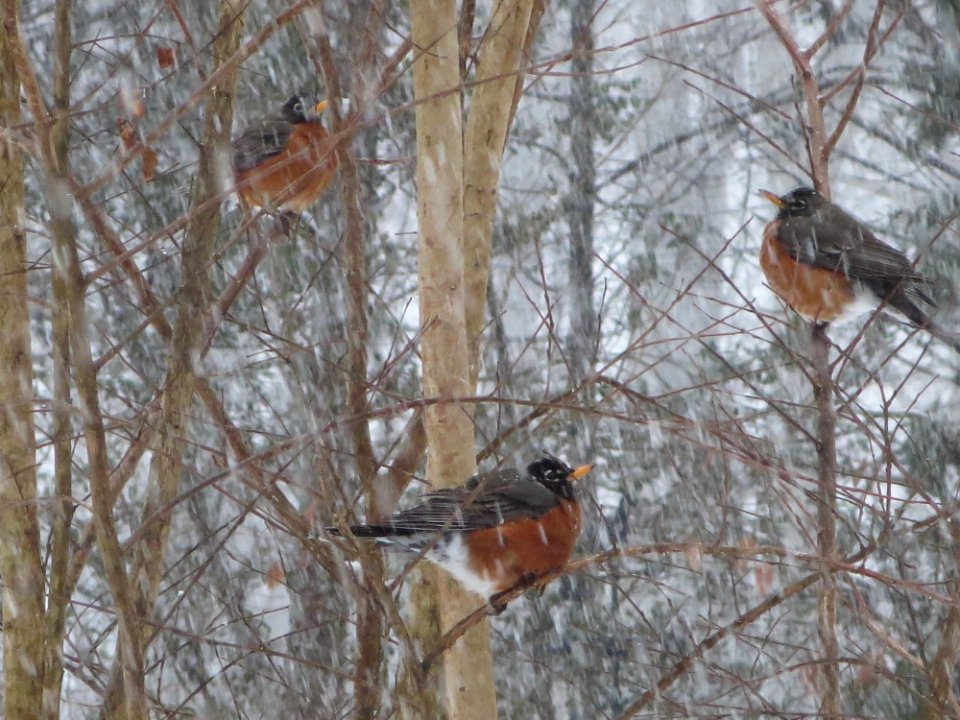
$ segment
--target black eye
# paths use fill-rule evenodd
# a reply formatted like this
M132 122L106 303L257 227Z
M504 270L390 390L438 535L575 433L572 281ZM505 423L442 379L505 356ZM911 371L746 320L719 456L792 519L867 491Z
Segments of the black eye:
M302 114L303 112L303 103L298 101L294 106L294 112L298 114Z

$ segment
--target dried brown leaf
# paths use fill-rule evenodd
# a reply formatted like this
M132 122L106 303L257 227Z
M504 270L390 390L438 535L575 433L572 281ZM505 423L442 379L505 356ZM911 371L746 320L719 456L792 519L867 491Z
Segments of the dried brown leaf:
M157 155L151 148L145 147L143 151L142 162L142 174L146 182L153 181L157 165Z
M165 46L158 46L156 49L156 54L158 63L161 68L167 68L173 66L175 61L175 56L173 48Z

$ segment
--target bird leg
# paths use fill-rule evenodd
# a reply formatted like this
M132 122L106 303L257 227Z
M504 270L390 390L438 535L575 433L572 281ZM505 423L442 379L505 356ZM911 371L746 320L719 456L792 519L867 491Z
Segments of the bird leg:
M492 614L497 615L501 614L506 608L509 601L521 592L530 591L536 593L538 597L542 595L550 578L549 573L545 575L540 575L532 573L525 573L520 578L515 585L501 592L490 596L488 601L493 611Z
M294 228L298 225L300 218L300 214L292 211L281 211L279 218L280 226L284 235L290 237Z
M492 595L487 599L491 609L490 615L500 615L506 610L510 597L511 589L506 590Z

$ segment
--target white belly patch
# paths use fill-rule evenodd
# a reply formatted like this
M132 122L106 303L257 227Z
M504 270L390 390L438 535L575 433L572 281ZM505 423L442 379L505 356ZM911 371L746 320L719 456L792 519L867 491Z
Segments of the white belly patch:
M426 553L425 557L441 567L456 578L466 589L479 595L486 599L499 592L492 579L485 574L480 575L471 571L465 543L459 535L453 534L448 539L438 542L436 546Z

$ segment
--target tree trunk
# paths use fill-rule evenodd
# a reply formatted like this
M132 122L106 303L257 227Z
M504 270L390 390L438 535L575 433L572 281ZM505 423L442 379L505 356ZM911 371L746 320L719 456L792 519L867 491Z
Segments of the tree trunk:
M416 105L420 312L422 335L423 392L426 397L451 398L467 396L471 391L465 308L463 225L463 145L461 122L456 6L452 0L441 3L415 0L411 4L412 40L419 53L413 67ZM478 625L444 655L443 674L447 711L450 719L496 718L496 705L488 627L485 622ZM472 417L469 409L453 401L430 406L423 417L427 436L427 478L436 487L454 486L476 471ZM438 631L445 631L476 607L478 599L445 575L438 581L439 612L420 605L414 634L424 643L434 642ZM433 593L422 593L422 604ZM439 617L440 629L431 621Z
M592 262L593 256L594 204L596 169L593 145L596 116L594 107L595 81L593 74L593 32L590 24L595 12L595 0L575 0L571 12L571 40L574 53L572 60L571 92L569 106L572 167L572 188L564 207L570 232L569 243L569 263L571 298L570 334L567 343L572 385L576 386L586 378L594 364L594 356L598 341L598 322L593 300L593 283Z
M35 718L41 705L44 673L43 578L40 556L36 493L35 448L33 416L33 380L28 301L26 243L22 223L25 216L22 160L18 150L13 144L0 139L0 277L0 404L0 572L3 588L3 620L4 716L10 720ZM20 84L17 74L9 70L14 64L12 43L16 25L5 24L0 41L0 124L7 129L20 123ZM6 0L4 11L5 19L15 17L17 2Z
M836 513L837 497L836 412L834 406L834 383L829 355L831 344L824 324L810 323L811 341L810 355L812 387L817 418L815 434L818 485L817 508L817 549L821 560L817 623L822 652L820 668L820 715L828 720L839 720L842 714L839 647L837 631L838 590L832 570L838 558ZM859 94L853 93L844 114L833 131L828 133L824 113L824 98L811 62L812 57L823 44L818 42L806 50L801 51L796 40L783 22L770 0L764 0L759 9L780 40L791 59L799 77L806 108L805 132L811 172L815 187L825 198L830 199L829 160L833 147L843 130ZM872 53L868 40L864 58L864 68ZM828 26L826 33L832 33L836 27Z
M418 209L420 232L420 300L424 396L450 398L473 394L477 381L497 192L504 149L522 83L520 72L544 8L534 0L505 0L496 4L479 55L474 94L466 127L461 136L460 49L458 43L456 5L415 2L411 5L413 45L422 52L413 65L416 98ZM496 718L496 705L488 624L477 624L444 655L443 669L447 711L452 718ZM471 406L451 402L430 406L423 417L428 442L427 471L430 482L437 487L457 485L476 470ZM430 580L420 579L416 588L418 625L414 633L426 644L451 627L477 606L477 599L446 575L439 575L439 608L430 608ZM472 23L465 23L461 35L469 39ZM427 626L438 618L440 626Z
M481 332L484 326L492 236L502 159L518 92L522 84L521 69L534 34L531 29L534 0L504 0L497 4L480 52L475 88L464 136L463 214L464 220L464 264L466 329L469 346L470 392L475 388L479 369Z
M52 350L54 394L53 417L54 473L55 493L49 555L49 593L46 612L43 720L57 720L60 716L60 700L63 672L62 651L64 639L67 606L71 592L69 565L72 540L70 530L76 505L72 499L72 436L69 334L69 320L66 313L54 311L52 318L53 345ZM53 123L50 130L53 160L59 174L66 177L69 173L70 76L72 0L58 0L55 14ZM52 273L51 283L55 307L66 307L67 291L60 273ZM52 229L58 235L71 232L71 227L60 219L54 219ZM57 242L65 242L63 236Z

